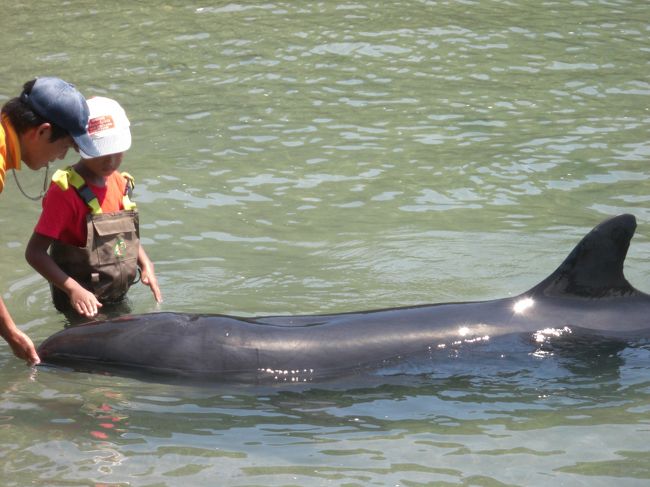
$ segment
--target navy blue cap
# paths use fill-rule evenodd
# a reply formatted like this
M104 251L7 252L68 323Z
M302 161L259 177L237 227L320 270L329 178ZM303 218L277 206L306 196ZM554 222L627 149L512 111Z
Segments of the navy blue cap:
M88 132L89 109L85 99L75 87L61 79L54 77L37 78L29 94L23 91L21 95L21 100L26 103L43 119L58 126L69 133L77 145L83 152L94 157L100 156L100 152L95 146Z

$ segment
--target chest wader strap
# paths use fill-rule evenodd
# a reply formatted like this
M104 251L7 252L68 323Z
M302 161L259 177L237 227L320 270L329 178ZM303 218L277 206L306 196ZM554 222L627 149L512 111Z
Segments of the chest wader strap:
M90 209L92 214L101 214L102 212L101 207L96 197L92 191L87 185L85 181L72 167L69 167L64 170L57 170L51 180L58 185L62 190L67 191L71 185L84 202Z
M120 174L126 179L126 183L123 195L123 206L125 210L131 210L136 208L136 204L131 201L132 193L135 186L135 182L133 176L126 172Z
M83 179L72 167L68 167L64 170L57 170L51 180L65 192L71 186L75 189L77 193L88 207L93 215L102 214L102 209L95 195ZM132 192L135 186L134 179L129 173L124 172L122 175L126 180L122 203L125 210L132 210L136 208L136 204L131 201Z

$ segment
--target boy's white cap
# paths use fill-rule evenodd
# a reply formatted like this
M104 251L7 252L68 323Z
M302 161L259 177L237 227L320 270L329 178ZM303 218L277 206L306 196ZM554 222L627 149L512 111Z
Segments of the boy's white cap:
M131 145L130 123L123 108L114 100L103 97L94 97L87 100L88 107L90 112L88 124L88 132L95 146L99 152L99 156L104 156L123 152L129 149ZM88 159L95 157L87 154L80 149L81 158Z

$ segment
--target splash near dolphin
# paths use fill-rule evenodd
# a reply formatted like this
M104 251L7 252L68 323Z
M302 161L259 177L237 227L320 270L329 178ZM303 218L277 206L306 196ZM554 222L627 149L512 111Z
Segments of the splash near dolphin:
M625 214L604 221L587 234L553 273L533 288L515 297L485 301L435 304L324 315L268 316L248 318L215 314L186 314L166 312L128 316L70 327L51 336L40 345L38 352L44 363L64 365L78 370L119 372L136 371L240 381L289 380L302 382L350 374L412 357L426 356L448 346L486 342L508 335L522 335L535 342L562 335L596 336L609 340L624 340L650 337L650 296L634 288L625 278L623 268L628 248L637 225L634 216Z

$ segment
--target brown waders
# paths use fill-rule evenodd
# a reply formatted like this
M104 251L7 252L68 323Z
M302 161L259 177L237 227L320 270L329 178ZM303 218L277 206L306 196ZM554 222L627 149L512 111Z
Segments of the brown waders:
M122 174L128 178L124 196L124 206L128 209L113 213L103 213L95 196L82 178L71 168L66 168L65 175L59 174L57 178L66 177L70 186L74 188L90 209L87 219L87 239L85 248L54 241L50 248L50 255L61 269L85 288L94 293L99 301L103 304L117 303L123 300L130 286L135 282L138 270L137 266L139 249L139 222L138 213L129 197L132 187L132 178L127 174ZM55 286L51 286L53 302L58 311L69 311L71 307L67 294ZM56 173L53 179L58 184Z

